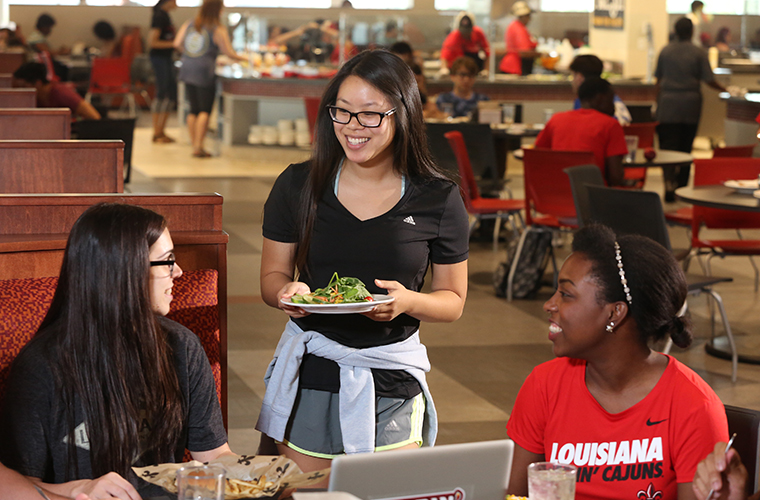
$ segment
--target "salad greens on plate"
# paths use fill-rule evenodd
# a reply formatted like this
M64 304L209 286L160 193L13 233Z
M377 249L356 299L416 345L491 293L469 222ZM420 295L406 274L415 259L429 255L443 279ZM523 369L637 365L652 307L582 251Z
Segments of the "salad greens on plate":
M370 294L363 282L357 278L349 277L340 277L335 271L327 287L318 289L310 293L301 295L293 295L289 300L294 304L330 304L353 303L369 302L374 300L372 294Z

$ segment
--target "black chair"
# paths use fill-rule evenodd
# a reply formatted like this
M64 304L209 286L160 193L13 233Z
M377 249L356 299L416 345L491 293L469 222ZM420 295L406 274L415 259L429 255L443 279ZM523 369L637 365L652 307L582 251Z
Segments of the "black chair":
M672 251L661 201L657 193L645 191L619 189L596 186L587 186L588 199L590 210L590 220L607 225L619 234L636 234L648 237ZM730 326L721 296L711 288L714 284L734 281L729 277L721 277L686 274L688 293L693 296L705 293L714 299L718 306L725 332L731 348L732 356L732 382L736 382L738 363L738 355ZM672 344L669 339L664 351L668 353Z
M729 434L736 433L736 437L733 446L739 454L748 472L746 495L748 496L754 493L760 480L760 412L745 408L725 405L728 422Z
M126 118L124 119L115 119L85 120L72 123L72 138L81 139L115 139L122 140L125 144L123 161L125 176L124 182L129 184L131 173L131 158L136 118Z
M504 172L507 165L498 166L493 136L490 125L486 124L462 123L428 123L426 127L430 150L436 161L441 168L458 178L459 172L456 158L445 136L446 132L457 131L462 134L478 187L483 197L498 197L498 193L504 188Z
M574 203L575 204L578 227L582 227L586 222L590 220L590 209L587 190L587 186L605 186L601 171L597 165L582 165L581 166L569 167L563 170L569 177Z

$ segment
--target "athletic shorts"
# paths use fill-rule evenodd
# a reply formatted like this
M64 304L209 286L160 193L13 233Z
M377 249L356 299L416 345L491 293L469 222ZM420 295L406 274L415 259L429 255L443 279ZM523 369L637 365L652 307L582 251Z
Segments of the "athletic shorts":
M285 434L284 444L303 454L320 458L332 459L345 453L343 446L339 415L339 394L311 389L299 389ZM422 445L422 432L425 410L425 396L421 393L411 399L376 397L376 428L375 451L390 450L412 444Z

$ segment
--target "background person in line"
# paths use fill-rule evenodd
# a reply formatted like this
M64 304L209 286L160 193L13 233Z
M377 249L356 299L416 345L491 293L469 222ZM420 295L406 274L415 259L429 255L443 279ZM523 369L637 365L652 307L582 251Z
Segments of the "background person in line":
M278 442L277 448L306 471L324 469L337 455L434 445L437 421L425 378L430 363L417 333L421 322L452 322L461 316L467 292L468 219L458 187L443 175L428 151L420 99L413 73L400 58L383 50L361 52L343 66L324 92L317 121L314 154L309 162L289 166L276 181L264 208L261 278L262 297L268 305L281 309L290 317L267 374L267 389L257 425L264 443L268 436ZM333 315L313 314L280 301L327 285L333 273L362 280L371 293L388 293L396 299L362 314ZM431 292L421 292L423 279L432 261Z
M617 236L606 226L595 224L584 226L574 236L571 253L560 270L557 292L543 305L549 317L549 336L556 358L535 368L520 389L507 426L508 436L516 442L508 494L527 494L527 465L542 460L577 465L576 499L591 499L653 498L686 500L695 498L691 483L699 460L729 435L723 404L706 382L676 359L653 350L648 346L669 336L678 347L688 347L692 340L690 320L681 315L688 292L684 274L671 252L649 238L636 235Z
M163 489L138 479L130 467L167 462L180 462L187 447L194 459L205 462L230 452L211 368L198 337L188 329L164 317L170 310L173 283L183 272L175 261L174 246L163 216L138 206L101 203L86 210L72 227L65 250L58 284L49 310L38 331L13 362L0 427L0 452L3 462L56 494L73 497L84 492L93 500L110 499L132 500L165 494Z
M247 57L239 55L233 50L226 28L221 24L220 17L223 6L223 0L204 0L195 19L184 23L180 29L174 42L174 47L182 53L182 65L179 77L185 83L187 96L190 103L190 112L187 117L187 125L192 144L194 157L204 158L212 156L202 147L208 128L209 116L213 107L216 94L216 58L220 52L235 61L247 61Z
M153 143L171 143L176 141L164 133L169 114L177 100L177 83L175 78L173 56L175 32L169 13L177 7L176 0L158 0L153 9L151 28L148 35L149 56L155 74L156 94L152 104L153 136Z
M660 148L664 150L672 150L690 153L698 128L702 105L701 81L718 91L725 92L726 88L716 81L705 50L691 43L693 28L692 20L681 18L675 24L676 39L663 48L659 55L655 72L657 96L657 130ZM675 201L675 189L688 185L691 163L676 167L663 168L666 202Z
M478 110L478 102L482 101L489 100L488 96L473 91L473 89L478 72L478 66L471 58L464 56L454 61L451 67L450 77L454 86L451 92L442 93L437 96L436 103L438 109L443 112L445 108L450 107L452 117L472 116Z

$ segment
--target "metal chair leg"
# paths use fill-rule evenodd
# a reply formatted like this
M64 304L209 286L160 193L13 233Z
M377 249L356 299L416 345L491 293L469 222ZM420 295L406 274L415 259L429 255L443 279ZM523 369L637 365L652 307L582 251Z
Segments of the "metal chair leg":
M728 340L732 355L732 382L736 382L737 378L738 362L738 352L735 343L731 328L728 321L727 316L721 296L718 293L711 289L704 289L716 302L722 319L725 332Z
M508 302L512 302L512 293L514 277L517 267L524 245L528 232L532 230L531 228L526 228L522 233L515 252L515 255L510 266L507 285L506 297Z

